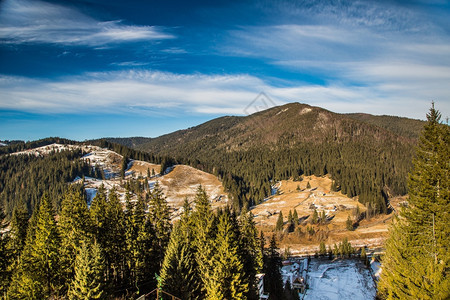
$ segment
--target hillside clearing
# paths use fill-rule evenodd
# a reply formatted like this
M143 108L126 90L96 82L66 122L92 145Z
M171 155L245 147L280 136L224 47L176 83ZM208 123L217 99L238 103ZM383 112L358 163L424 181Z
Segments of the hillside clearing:
M318 251L320 242L331 246L339 243L346 237L356 249L365 246L373 248L382 246L387 235L388 227L394 214L376 216L369 219L363 219L355 224L355 213L357 206L361 214L367 210L364 205L358 202L357 197L350 198L339 192L331 191L332 179L328 176L305 176L302 181L284 180L276 184L278 191L262 203L251 208L258 228L264 232L266 236L271 236L274 232L275 225L281 211L284 216L285 230L277 233L280 243L280 247L296 255L312 254ZM287 233L286 229L289 211L293 212L296 208L300 222L300 225L296 232ZM311 220L315 208L319 215L325 212L327 220L324 224L311 225ZM350 232L346 227L346 223L348 216L354 222L356 229ZM313 228L315 233L311 235L307 231L308 226ZM393 207L397 207L397 199ZM307 188L308 182L311 187Z

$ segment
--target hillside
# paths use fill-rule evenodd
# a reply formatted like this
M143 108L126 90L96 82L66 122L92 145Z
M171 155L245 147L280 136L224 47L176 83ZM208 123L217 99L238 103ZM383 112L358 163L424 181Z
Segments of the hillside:
M0 192L0 202L2 209L7 215L11 215L15 207L25 205L31 213L44 193L49 193L54 206L59 209L61 200L61 196L70 184L85 188L88 203L90 203L97 193L98 189L102 186L108 191L114 188L123 204L125 204L126 192L130 189L132 202L136 200L138 194L146 194L153 189L154 185L158 181L166 196L173 213L173 218L177 216L185 198L193 199L199 185L203 186L208 193L212 197L213 207L221 207L227 204L228 198L221 183L215 176L188 166L178 165L161 174L161 165L145 161L133 159L128 155L124 156L112 150L93 145L73 142L69 144L53 143L0 156L0 184L2 188ZM120 175L125 157L127 161L124 179ZM42 142L35 142L31 145L40 145ZM124 147L123 152L129 152ZM52 142L50 138L47 142Z
M321 108L298 103L292 103L276 107L245 117L221 117L192 128L182 130L153 139L140 139L135 148L152 153L174 157L177 162L189 165L217 175L230 193L235 208L257 204L270 194L271 182L289 179L297 179L303 175L314 175L319 176L330 174L334 181L334 188L351 197L358 196L363 204L370 205L379 212L387 212L386 202L389 197L406 194L406 177L411 165L412 156L420 121L384 116L350 115L334 113ZM416 125L409 128L411 122Z
M327 176L318 177L314 176L305 176L302 181L283 180L274 185L274 194L249 210L254 214L257 227L264 232L267 237L273 234L278 218L282 212L284 223L283 229L278 234L281 249L288 249L291 253L299 255L312 254L318 251L321 242L331 246L340 242L346 237L353 246L358 248L364 246L371 249L382 248L388 232L388 225L392 222L393 212L387 215L372 215L365 206L360 203L354 198L350 198L340 192L331 191L332 180ZM289 214L294 212L296 209L299 219L299 226L294 229L289 230ZM314 225L313 219L315 209L320 217L323 213L327 219ZM355 230L348 230L346 222L349 217ZM391 204L397 210L400 199L395 199Z
M381 115L383 116L376 116L368 114L360 113L348 114L350 118L368 123L388 130L394 133L408 138L417 139L419 135L423 128L425 121L418 120L399 117L393 116Z

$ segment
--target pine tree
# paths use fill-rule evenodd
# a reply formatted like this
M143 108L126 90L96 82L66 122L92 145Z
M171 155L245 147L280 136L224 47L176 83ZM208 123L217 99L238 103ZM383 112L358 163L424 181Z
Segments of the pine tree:
M330 261L333 257L333 252L330 245L328 247L328 258Z
M322 242L324 241L320 242L319 251L319 255L321 256L325 256L327 251L326 250L326 246L324 242Z
M57 295L60 286L59 283L60 272L59 265L59 258L60 240L51 204L47 195L44 195L41 199L39 207L35 211L30 224L34 230L28 230L26 242L19 265L13 276L12 282L8 294L11 299L42 299Z
M168 205L162 190L157 181L152 192L150 195L149 206L149 219L153 226L155 235L155 244L153 249L154 251L154 259L157 265L158 270L160 268L164 258L164 253L169 241L170 237L171 226L170 219L170 214Z
M59 220L58 221L58 227L61 238L61 251L60 255L61 263L61 279L65 285L68 285L74 276L74 258L80 249L80 242L90 236L90 232L92 225L86 201L80 191L76 191L71 189L65 193L61 206L62 206Z
M226 212L220 216L217 228L217 234L215 240L215 248L211 263L213 267L213 276L208 278L206 283L207 299L246 299L246 295L248 291L248 281L245 279L243 269L242 258L239 254L239 247L236 232L230 219L232 217Z
M294 226L294 222L292 212L293 211L289 210L288 219L288 232L293 232L295 228Z
M265 288L268 293L269 293L270 297L269 299L273 300L282 299L283 288L283 284L281 274L281 270L282 264L281 259L276 242L275 235L273 235L271 239L264 267L264 273L266 274L264 278Z
M364 246L363 248L362 246L360 254L361 260L366 264L364 265L368 265L368 261L367 254Z
M105 237L106 239L104 249L105 257L108 263L106 264L111 268L108 272L108 279L111 280L117 284L119 284L126 278L123 278L125 270L126 260L126 241L125 234L126 230L125 225L125 216L122 205L114 188L109 193L108 201L106 206L105 217L104 221L105 221L104 227L106 231Z
M14 209L10 223L10 231L6 234L4 230L6 224L2 224L2 221L0 217L0 246L2 253L0 257L1 262L0 263L0 294L4 294L6 291L13 272L19 264L22 252L25 245L28 225L28 213L25 207L18 205Z
M293 219L294 225L296 228L299 224L299 219L298 214L296 209L294 207L293 215Z
M140 195L136 204L131 207L132 211L130 216L126 230L127 258L129 271L130 273L129 283L138 288L137 294L141 294L153 287L155 282L152 280L155 272L159 272L154 259L154 243L155 235L153 227L145 213L146 207L144 200Z
M326 220L326 214L324 210L323 210L320 215L320 222L321 224L325 224Z
M311 224L317 224L319 219L317 210L314 207L313 216L312 214Z
M346 221L346 226L347 230L352 231L354 230L353 223L351 219L350 220L350 216L349 215Z
M121 168L120 173L122 179L124 179L126 174L126 172L128 165L128 157L124 156L123 156Z
M339 254L339 250L337 244L335 243L333 247L333 255L337 258Z
M258 232L251 212L247 212L247 210L244 206L244 208L241 212L240 222L241 232L241 250L243 259L244 267L244 272L249 284L247 298L251 299L255 298L257 293L256 288L256 274L261 273L264 263L263 252L260 246L260 241L258 236Z
M126 264L125 277L128 278L128 285L135 281L134 274L134 258L133 256L135 247L137 227L134 226L134 218L135 206L131 199L132 195L130 191L130 185L128 181L127 183L125 197L125 209L124 213L125 221L124 219L125 225L125 231L126 253Z
M402 210L399 216L391 226L386 244L386 251L383 261L383 271L380 279L379 290L381 295L390 299L447 299L450 295L450 280L448 276L450 257L449 253L450 241L450 230L448 223L450 210L449 185L450 130L448 125L440 124L440 113L434 109L434 103L427 117L427 122L420 138L416 157L413 162L414 167L410 174L408 184L410 197L408 207Z
M5 216L2 210L0 210L0 295L5 295L9 282L9 276L10 278L9 269L9 265L12 260L10 256L11 256L9 252L7 247L8 243L8 235L9 234L5 233L6 224L4 224L4 220Z
M196 265L194 248L192 247L193 235L190 206L186 198L184 205L184 211L179 222L175 224L173 229L161 269L161 275L160 288L182 299L197 299L195 294L199 287L200 281Z
M276 224L275 230L278 231L282 231L284 226L284 221L282 211L280 211Z
M206 296L206 286L208 283L210 277L211 279L214 273L211 261L214 252L215 226L215 219L211 209L207 194L203 188L199 186L194 202L195 202L195 208L192 214L192 219L194 234L194 239L193 244L195 251L195 257L198 269L197 272L202 281L198 292L196 290L196 295L202 298Z
M104 262L102 256L102 252L97 242L91 243L92 242L83 241L75 260L75 275L70 285L68 295L70 300L99 299L105 299L104 286Z
M10 224L10 230L8 236L9 236L8 247L12 252L15 261L18 261L20 259L20 255L23 249L25 244L27 231L28 227L28 221L29 217L28 212L24 206L18 206L14 209Z

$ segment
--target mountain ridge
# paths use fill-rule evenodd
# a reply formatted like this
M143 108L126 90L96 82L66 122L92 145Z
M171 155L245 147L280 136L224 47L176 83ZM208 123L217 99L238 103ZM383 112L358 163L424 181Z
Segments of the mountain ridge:
M421 124L409 119L384 116L338 114L322 108L299 103L290 103L245 116L238 117L228 116L217 118L193 127L150 139L140 139L143 143L133 146L139 150L174 157L175 161L193 166L216 175L223 180L234 200L234 208L256 204L269 194L271 181L292 178L297 179L304 175L321 175L331 174L335 182L335 187L351 197L358 196L362 203L373 206L378 212L386 212L387 199L391 195L402 195L406 193L406 179L410 166L419 126L406 130L400 129L409 127L403 123Z
M312 113L313 116L304 116L298 120L302 122L303 130L297 132L297 134L304 134L313 130L325 129L326 126L338 125L333 123L338 118L346 119L345 122L358 126L353 121L361 122L373 126L372 130L378 138L393 137L393 135L410 140L416 140L425 121L423 121L389 115L377 116L364 113L346 114L335 113L322 108L296 102L274 107L248 116L223 116L189 128L179 130L153 138L140 137L118 138L105 138L106 140L141 150L146 150L151 149L159 152L171 145L171 141L175 139L180 143L188 141L189 142L193 139L201 139L214 137L218 131L230 130L229 135L233 135L237 129L244 131L250 129L245 136L247 139L260 137L263 131L251 125L252 123L261 124L261 127L267 126L278 123L279 126L271 128L272 132L276 136L268 137L262 142L273 142L278 140L284 133L282 129L277 131L277 127L280 127L280 123L287 123L282 120L277 120L277 116L289 114L286 120L292 120L292 110L296 110L299 116L306 115ZM399 125L406 127L412 124L412 129L404 129L398 130ZM308 126L313 123L312 120L315 116L317 120L316 127ZM359 132L352 132L343 134L355 137ZM242 146L245 141L237 141L238 146ZM408 124L403 126L402 122ZM331 121L331 125L326 123Z

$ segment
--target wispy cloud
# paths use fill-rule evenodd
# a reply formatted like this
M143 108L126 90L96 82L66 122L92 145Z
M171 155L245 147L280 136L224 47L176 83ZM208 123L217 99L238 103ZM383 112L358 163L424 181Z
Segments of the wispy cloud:
M274 94L290 98L295 95L306 102L321 104L328 108L338 111L367 111L380 114L387 113L416 117L423 117L423 111L432 100L442 103L447 115L449 110L450 80L450 34L424 9L419 9L413 4L403 6L399 3L363 1L305 1L297 2L280 2L278 8L284 18L279 20L280 25L246 26L230 31L224 47L220 51L225 55L250 57L298 74L308 74L320 79L323 85L313 85L313 80L300 86L292 84L290 89L273 90ZM448 15L448 11L440 13Z
M166 32L161 28L153 26L145 26L125 25L121 20L105 21L99 21L72 8L40 1L31 0L7 0L0 4L0 40L4 43L18 44L23 43L42 43L72 45L97 46L118 43L151 40L157 40L175 38L172 34Z
M309 84L286 87L276 87L256 77L245 74L241 75L206 75L202 74L186 75L163 72L135 71L93 73L51 81L7 76L0 77L0 109L6 109L42 113L76 113L91 112L118 113L147 113L149 109L153 111L170 111L189 114L229 114L240 115L245 114L245 109L262 90L278 104L296 101L319 106L338 112L365 112L377 114L392 114L417 118L423 118L432 98L424 97L425 92L418 93L417 88L413 87L405 92L404 88L393 85L382 85L367 87L351 87L335 84L324 86ZM437 101L444 114L450 112L450 104Z

